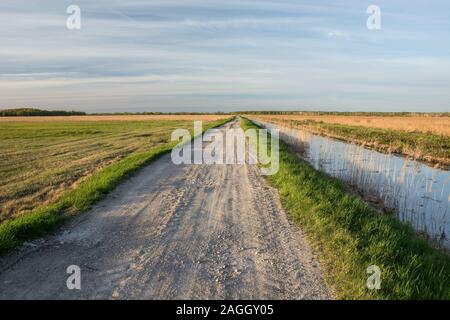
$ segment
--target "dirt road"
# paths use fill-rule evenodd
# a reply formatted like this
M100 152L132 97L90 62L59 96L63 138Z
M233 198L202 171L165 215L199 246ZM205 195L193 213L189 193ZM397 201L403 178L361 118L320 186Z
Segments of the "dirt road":
M169 154L141 170L111 193L88 212L73 219L54 234L27 244L18 250L0 259L0 298L51 299L265 299L328 299L332 296L322 281L320 268L300 230L290 224L280 205L276 191L267 186L256 165L173 165ZM66 285L67 276L66 270L69 265L78 265L81 270L81 290L69 290ZM226 126L237 126L236 122Z

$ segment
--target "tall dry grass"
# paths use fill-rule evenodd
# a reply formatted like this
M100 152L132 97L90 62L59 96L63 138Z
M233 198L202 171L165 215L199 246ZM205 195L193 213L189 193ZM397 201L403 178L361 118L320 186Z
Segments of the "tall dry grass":
M387 117L383 116L361 116L339 115L258 115L257 118L264 120L295 120L299 121L308 120L321 121L327 123L333 123L347 125L368 127L395 130L414 131L441 135L450 136L450 117L412 116L391 116Z

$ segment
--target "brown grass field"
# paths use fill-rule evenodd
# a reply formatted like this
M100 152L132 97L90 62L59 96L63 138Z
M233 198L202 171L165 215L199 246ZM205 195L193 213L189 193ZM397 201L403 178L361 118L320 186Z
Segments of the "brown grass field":
M341 115L258 115L251 117L256 117L265 120L294 120L301 121L308 120L321 121L327 123L331 123L355 126L359 126L395 130L414 131L426 133L431 133L441 135L450 136L450 117L446 116L439 117L425 116L363 116Z
M0 222L56 200L60 195L100 169L122 159L132 153L143 152L168 143L172 131L177 128L193 129L193 120L204 120L204 127L229 116L214 115L132 116L121 116L41 117L24 117L0 118Z
M213 115L206 114L202 115L103 115L69 116L45 116L5 117L0 117L0 122L52 122L70 122L91 121L95 122L102 121L161 121L167 120L174 121L192 121L196 120L200 121L212 121L229 118L229 115Z

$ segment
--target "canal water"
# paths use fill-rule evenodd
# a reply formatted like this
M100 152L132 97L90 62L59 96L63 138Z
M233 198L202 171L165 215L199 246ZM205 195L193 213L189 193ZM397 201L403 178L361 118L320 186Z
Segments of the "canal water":
M295 148L301 157L307 161L316 169L324 172L340 180L358 190L366 200L381 205L386 211L394 213L401 221L408 222L420 233L426 233L429 237L438 242L440 246L450 249L450 171L434 168L420 162L408 159L399 155L382 153L364 148L363 146L317 135L295 128L282 126L272 123L254 121L255 123L270 130L275 128L280 130L280 138Z

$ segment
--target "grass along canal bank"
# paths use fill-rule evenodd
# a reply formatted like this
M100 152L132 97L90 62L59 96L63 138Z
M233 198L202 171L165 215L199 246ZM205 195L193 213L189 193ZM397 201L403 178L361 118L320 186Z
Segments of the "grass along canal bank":
M355 195L348 192L343 184L314 169L307 162L297 158L284 142L280 141L280 168L277 174L267 177L268 181L279 190L283 206L295 222L299 224L307 234L324 268L327 283L333 287L337 298L350 299L450 299L449 277L450 273L450 260L447 255L433 248L423 239L419 237L411 227L398 221L394 216L381 214ZM381 290L369 290L366 285L368 275L367 268L373 264L381 269ZM242 119L241 124L244 129L257 127L247 119Z
M278 118L262 117L261 120L275 123L281 125L308 131L314 134L320 135L362 145L375 150L386 153L395 153L404 155L413 159L422 161L446 169L450 168L450 137L446 135L442 135L426 132L398 130L351 125L335 123L329 123L313 120L294 120ZM258 115L253 118L258 119Z

